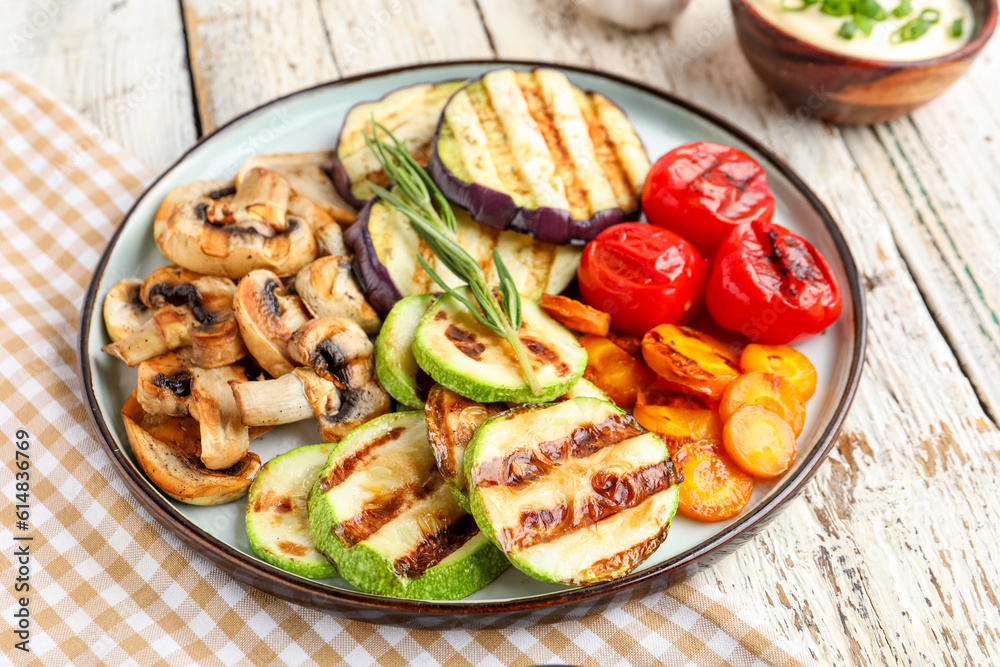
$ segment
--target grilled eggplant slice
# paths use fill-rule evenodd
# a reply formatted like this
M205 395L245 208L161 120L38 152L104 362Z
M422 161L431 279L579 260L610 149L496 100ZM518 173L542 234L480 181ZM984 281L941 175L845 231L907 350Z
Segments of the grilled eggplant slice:
M333 174L338 191L348 202L359 208L374 194L368 186L369 181L386 187L389 180L366 145L363 133L372 131L372 117L391 131L397 139L404 143L411 154L422 167L427 165L434 134L444 105L450 97L464 82L452 81L434 84L421 84L398 89L378 100L358 104L347 113L338 138Z
M640 194L650 163L644 148L624 112L601 94L577 89L560 70L540 68L530 72L516 72L511 69L493 70L455 93L444 109L427 169L446 197L468 210L477 221L493 227L527 233L544 242L561 244L574 240L588 241L609 226L638 218Z
M478 426L494 416L508 409L505 403L480 403L464 397L438 383L429 391L425 409L428 436L439 470L451 489L456 501L466 511L470 510L464 467L464 453Z
M526 406L496 416L478 428L464 456L472 512L480 528L495 542L517 568L542 581L567 584L587 584L619 578L635 569L662 544L678 505L680 480L664 444L655 434L644 431L633 419L612 404L591 398L577 398L546 406Z
M381 384L397 402L412 408L422 408L429 388L434 382L419 367L413 355L412 346L417 326L425 313L437 297L431 294L423 294L404 298L395 305L387 317L376 341L375 350L375 364L378 377Z
M355 257L353 265L355 274L360 278L371 305L383 316L403 297L429 292L437 287L416 259L418 253L450 284L459 284L458 280L435 256L413 230L405 216L378 200L373 200L359 215L359 220L343 235ZM458 225L458 241L483 267L491 284L498 282L492 254L496 246L521 293L534 300L540 299L543 293L559 294L568 290L574 283L582 251L582 247L567 245L557 246L539 242L529 236L509 231L502 232L476 223L466 212L455 209Z
M246 529L251 547L259 557L272 565L307 578L325 578L336 576L336 568L313 544L309 528L308 509L308 496L335 445L326 443L299 447L268 461L258 473L248 493L246 512Z
M548 402L564 394L577 383L585 369L587 357L586 351L568 330L541 310L537 303L522 296L523 323L519 336L527 352L542 390L540 395L533 394L508 343L477 320L453 294L447 294L432 305L418 325L412 350L419 366L436 381L461 395L483 403L503 401L515 403ZM471 294L465 291L466 298L474 303Z
M353 432L336 446L312 491L309 502L310 527L315 544L336 562L339 575L363 592L413 599L464 599L499 575L509 563L480 531L472 517L458 506L435 465L422 412L401 412L380 417Z

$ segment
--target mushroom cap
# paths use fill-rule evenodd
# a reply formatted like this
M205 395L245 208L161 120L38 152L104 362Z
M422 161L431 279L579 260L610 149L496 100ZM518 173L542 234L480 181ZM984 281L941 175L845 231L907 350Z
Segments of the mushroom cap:
M367 335L355 321L346 318L326 317L309 321L293 333L288 347L291 358L300 366L307 366L323 378L333 382L341 389L357 389L371 382L375 375L374 362L374 346Z
M276 378L290 372L293 367L288 349L288 343L293 332L307 322L312 317L297 295L287 293L279 277L271 271L259 269L249 273L239 281L233 303L235 314L244 342L250 353L263 369Z
M146 413L164 416L189 416L188 401L191 391L191 385L194 377L189 368L191 364L189 347L177 352L170 352L140 362L137 371L137 387L134 394L139 404Z
M389 412L392 402L390 395L386 392L375 379L361 388L342 392L340 396L340 408L332 414L317 414L321 436L331 442L337 442L353 430L370 420Z
M107 331L112 342L118 342L141 328L151 318L153 313L143 302L140 297L142 280L133 278L120 281L111 288L105 298L103 309L103 315Z
M311 313L318 318L331 317L348 318L357 322L366 333L377 333L381 326L381 321L376 312L366 300L351 269L351 259L346 256L331 255L317 259L300 270L295 279L296 291Z
M178 501L195 505L216 505L231 502L244 496L262 463L256 454L248 452L227 470L209 470L198 460L201 447L198 423L189 417L168 417L148 414L144 411L133 393L122 408L122 416L132 451L150 480L166 494Z
M310 221L285 212L281 221L280 205L271 201L259 202L253 197L242 197L230 181L197 181L173 189L163 201L154 219L154 237L163 254L176 264L200 273L240 278L255 269L270 269L280 276L290 276L316 257L317 246ZM248 177L243 184L251 183Z
M321 207L336 221L348 225L354 222L356 215L355 209L340 196L331 177L335 161L335 150L309 152L261 155L248 158L237 173L235 181L238 187L249 170L262 167L279 173L287 179L295 195L312 200Z

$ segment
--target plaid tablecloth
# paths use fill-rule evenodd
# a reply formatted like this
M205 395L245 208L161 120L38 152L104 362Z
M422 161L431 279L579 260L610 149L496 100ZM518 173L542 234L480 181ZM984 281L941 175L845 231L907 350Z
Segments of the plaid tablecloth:
M1 607L7 627L0 627L2 653L17 665L301 665L529 665L549 663L584 665L812 665L808 655L779 637L698 577L643 598L625 595L582 616L554 624L496 630L413 630L342 619L284 601L234 580L163 531L130 496L89 428L76 369L76 345L79 311L90 275L113 229L153 174L81 117L25 79L8 73L0 77L0 370L0 424L4 439L0 527Z

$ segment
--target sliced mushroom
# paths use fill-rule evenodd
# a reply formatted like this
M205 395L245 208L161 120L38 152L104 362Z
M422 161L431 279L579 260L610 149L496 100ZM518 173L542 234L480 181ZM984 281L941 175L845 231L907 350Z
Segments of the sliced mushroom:
M318 246L318 255L322 256L335 255L348 255L348 251L343 238L343 232L339 223L321 207L310 199L296 197L291 200L288 209L290 213L311 221Z
M381 321L375 311L365 299L351 269L351 259L342 255L334 255L319 258L299 271L295 280L296 291L311 313L318 318L329 317L349 318L357 322L366 333L377 333L381 325Z
M242 278L238 284L233 305L243 340L254 359L273 377L279 377L291 371L293 367L289 353L288 344L293 332L307 322L312 317L297 295L287 293L279 277L272 272L261 269L251 272Z
M154 219L154 237L163 254L177 264L190 270L208 274L240 278L255 269L268 269L281 276L290 276L317 257L317 246L311 221L291 213L293 197L285 178L273 172L253 169L245 176L239 190L226 181L198 181L173 189L162 203Z
M326 211L334 220L346 225L353 223L356 218L355 210L338 194L331 176L335 159L335 150L297 153L260 155L247 159L236 176L236 185L240 185L249 170L261 167L279 173L287 179L295 195L312 200Z
M199 423L202 462L207 468L215 470L228 468L244 457L249 448L250 435L247 426L243 424L230 385L232 381L248 381L244 369L238 365L212 369L204 369L191 364L190 353L171 353L139 363L136 397L143 410L150 414L166 416L189 416Z
M138 279L126 279L118 283L111 288L105 298L103 309L103 314L107 331L112 342L118 342L138 330L149 321L154 312L142 302L140 295L143 280Z
M153 313L152 317L142 326L123 339L101 348L131 366L169 351L192 345L192 364L204 368L214 368L230 365L247 354L232 308L236 286L230 279L201 275L172 265L155 270L144 282L140 290L140 299Z
M151 481L169 496L181 502L196 505L218 505L234 501L244 496L261 466L260 458L256 454L248 452L232 466L224 470L209 470L200 463L199 456L201 445L198 425L191 417L172 417L149 414L143 410L133 392L123 408L122 416L133 454Z
M306 368L295 368L291 373L274 380L258 382L230 382L243 423L249 426L291 423L313 416L317 418L321 435L328 441L337 442L356 427L389 411L391 399L375 379L356 390L341 390L331 381Z
M355 321L343 318L327 317L309 321L292 334L288 349L291 359L299 365L309 367L321 377L334 383L341 389L357 389L369 383L374 377L374 346L367 335Z

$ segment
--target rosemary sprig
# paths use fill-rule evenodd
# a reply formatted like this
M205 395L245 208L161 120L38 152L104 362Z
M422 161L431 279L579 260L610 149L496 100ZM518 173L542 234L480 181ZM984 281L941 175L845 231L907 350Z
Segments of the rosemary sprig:
M461 302L479 321L506 341L511 347L533 394L541 395L541 388L518 333L523 322L520 297L512 276L494 247L493 256L499 279L499 289L495 290L488 284L482 266L457 243L457 221L450 205L424 168L414 160L405 146L386 127L372 119L372 136L366 130L364 137L367 145L391 181L393 189L389 190L373 183L368 184L380 198L408 218L412 227L445 266L468 287L474 298L475 305L454 288L448 286L418 253L417 259L434 282ZM388 143L379 136L380 131L388 138Z

